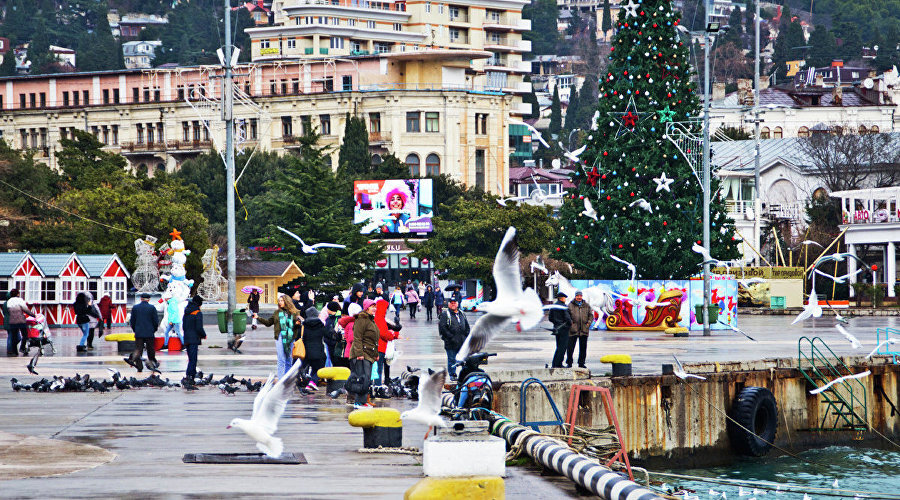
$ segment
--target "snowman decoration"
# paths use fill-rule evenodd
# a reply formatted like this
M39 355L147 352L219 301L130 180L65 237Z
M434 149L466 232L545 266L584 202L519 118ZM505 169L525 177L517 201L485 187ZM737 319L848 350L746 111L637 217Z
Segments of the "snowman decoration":
M180 324L184 309L187 305L191 287L195 281L186 279L185 263L190 251L185 249L181 234L176 228L170 234L172 238L168 252L172 262L169 274L161 276L160 280L168 283L160 301L166 304L162 324L175 323ZM177 318L169 319L171 315L177 314Z

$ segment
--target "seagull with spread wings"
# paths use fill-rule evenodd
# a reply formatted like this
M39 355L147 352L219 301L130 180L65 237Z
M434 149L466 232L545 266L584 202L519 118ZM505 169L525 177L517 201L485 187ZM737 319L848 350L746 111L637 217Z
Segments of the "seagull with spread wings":
M853 335L848 332L844 327L839 324L835 325L835 327L842 336L843 336L850 342L853 349L858 349L862 347L861 342Z
M518 322L518 330L527 330L536 326L543 317L542 302L533 288L522 289L522 279L519 261L520 254L516 239L516 227L509 227L503 239L494 261L492 272L496 290L495 301L479 303L477 310L487 313L476 321L455 358L460 362L471 354L481 352L490 339L511 321Z
M301 363L294 363L291 369L282 377L277 382L273 383L274 376L270 374L265 384L260 390L254 401L252 414L250 420L234 418L226 428L236 427L241 430L256 441L257 448L268 456L274 458L280 457L283 451L283 443L281 439L273 436L277 429L277 424L284 412L288 401L295 388Z
M517 120L509 120L508 123L513 124L522 125L529 129L531 133L532 137L536 138L546 149L551 149L548 143L544 139L541 134L536 128L529 124L525 122Z
M868 370L860 373L839 377L816 389L809 391L809 394L813 395L823 392L832 386L838 383L843 383L848 380L853 379L857 379L866 377L872 373Z
M580 215L583 215L596 221L598 220L597 213L588 197L584 197L584 204L585 210L580 213Z
M822 316L824 310L818 302L816 291L811 289L807 304L804 306L804 310L792 321L792 325L805 320L811 317L817 318Z
M625 265L629 270L631 274L630 281L634 281L636 277L636 266L629 262L619 258L614 255L610 254L610 258L616 261Z
M319 243L312 245L308 245L296 234L280 226L276 226L278 229L299 241L303 252L309 254L315 254L321 248L338 248L342 249L347 247L345 245L330 243Z
M883 346L900 342L900 340L893 338L888 338L878 344L864 359L869 359L876 354L878 350L882 348Z
M405 412L401 414L401 419L413 421L436 427L447 427L447 423L439 414L441 410L441 395L447 376L447 370L443 369L426 376L424 374L420 376L418 392L419 396L418 404L416 408Z
M675 362L675 366L673 369L673 373L679 378L683 380L687 380L687 378L695 378L701 380L706 380L706 378L698 375L691 374L687 374L682 364L677 357L673 355Z

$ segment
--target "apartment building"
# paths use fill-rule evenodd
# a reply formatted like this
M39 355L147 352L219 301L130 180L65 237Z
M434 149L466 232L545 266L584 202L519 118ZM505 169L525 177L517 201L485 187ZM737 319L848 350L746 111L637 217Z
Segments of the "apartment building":
M531 42L522 39L522 33L531 29L531 21L520 17L525 0L456 0L452 2L416 0L401 1L331 0L275 0L272 7L273 21L271 26L250 28L246 30L252 41L252 61L261 61L364 56L372 54L396 54L436 50L482 50L490 53L487 59L477 59L465 64L455 83L461 87L476 90L493 90L521 94L531 91L522 76L531 71L530 64L522 59L523 54L531 51ZM519 114L528 112L518 99L512 112Z
M252 63L236 67L236 140L238 149L254 148L286 154L298 148L297 137L314 128L322 136L320 144L332 146L332 166L337 168L337 154L348 113L365 118L374 162L384 155L392 152L409 165L412 176L448 173L462 182L491 190L508 182L509 134L508 119L514 96L503 92L475 91L456 85L469 61L491 57L487 52L437 50L427 53L393 53L358 58L269 63ZM90 131L111 151L124 155L132 169L175 171L185 159L213 149L222 150L225 129L220 117L221 67L186 67L0 78L0 137L16 148L33 151L36 157L55 168L60 139L71 137L74 129Z

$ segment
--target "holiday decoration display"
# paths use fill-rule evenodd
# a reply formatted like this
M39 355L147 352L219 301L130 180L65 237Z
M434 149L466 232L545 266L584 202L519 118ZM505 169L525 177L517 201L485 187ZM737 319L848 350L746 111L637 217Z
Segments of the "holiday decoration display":
M154 246L157 240L155 237L147 235L142 239L136 239L134 242L136 254L135 269L131 276L131 281L138 294L143 293L150 293L158 291L159 287L159 274L157 262L157 258Z
M167 253L170 257L171 265L169 273L160 277L160 281L168 282L166 289L163 293L160 302L166 302L167 306L161 324L169 323L170 314L178 314L178 319L177 323L181 323L181 317L190 295L190 290L194 282L186 279L186 271L184 265L190 252L184 248L184 243L177 228L170 233L172 237Z
M224 277L218 262L218 255L219 249L218 245L214 245L213 247L207 250L201 258L203 269L201 276L202 280L198 286L197 293L206 301L211 302L225 300L227 293L227 281Z
M553 246L553 257L571 263L594 277L608 279L626 277L627 270L608 256L612 253L636 266L638 277L669 280L687 278L699 273L701 257L689 247L703 235L702 187L680 147L667 139L666 130L674 125L696 131L700 104L688 59L688 48L677 36L678 17L667 0L629 0L620 11L606 73L600 76L597 108L591 134L572 178L575 188L568 191L560 211L561 230ZM726 208L720 197L713 196L711 202L711 253L724 261L738 257L733 228L726 224ZM596 211L597 219L582 215L588 205ZM622 303L622 322L627 323L627 304ZM713 178L710 192L717 193L719 181Z

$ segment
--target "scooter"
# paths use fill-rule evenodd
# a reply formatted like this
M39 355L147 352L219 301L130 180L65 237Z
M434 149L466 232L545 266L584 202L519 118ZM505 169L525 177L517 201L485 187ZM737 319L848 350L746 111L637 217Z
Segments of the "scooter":
M491 379L480 366L488 363L488 358L497 355L496 353L477 353L469 356L455 366L462 366L456 385L451 391L445 395L444 402L445 410L453 420L459 420L477 418L474 414L480 409L492 409L493 389Z

